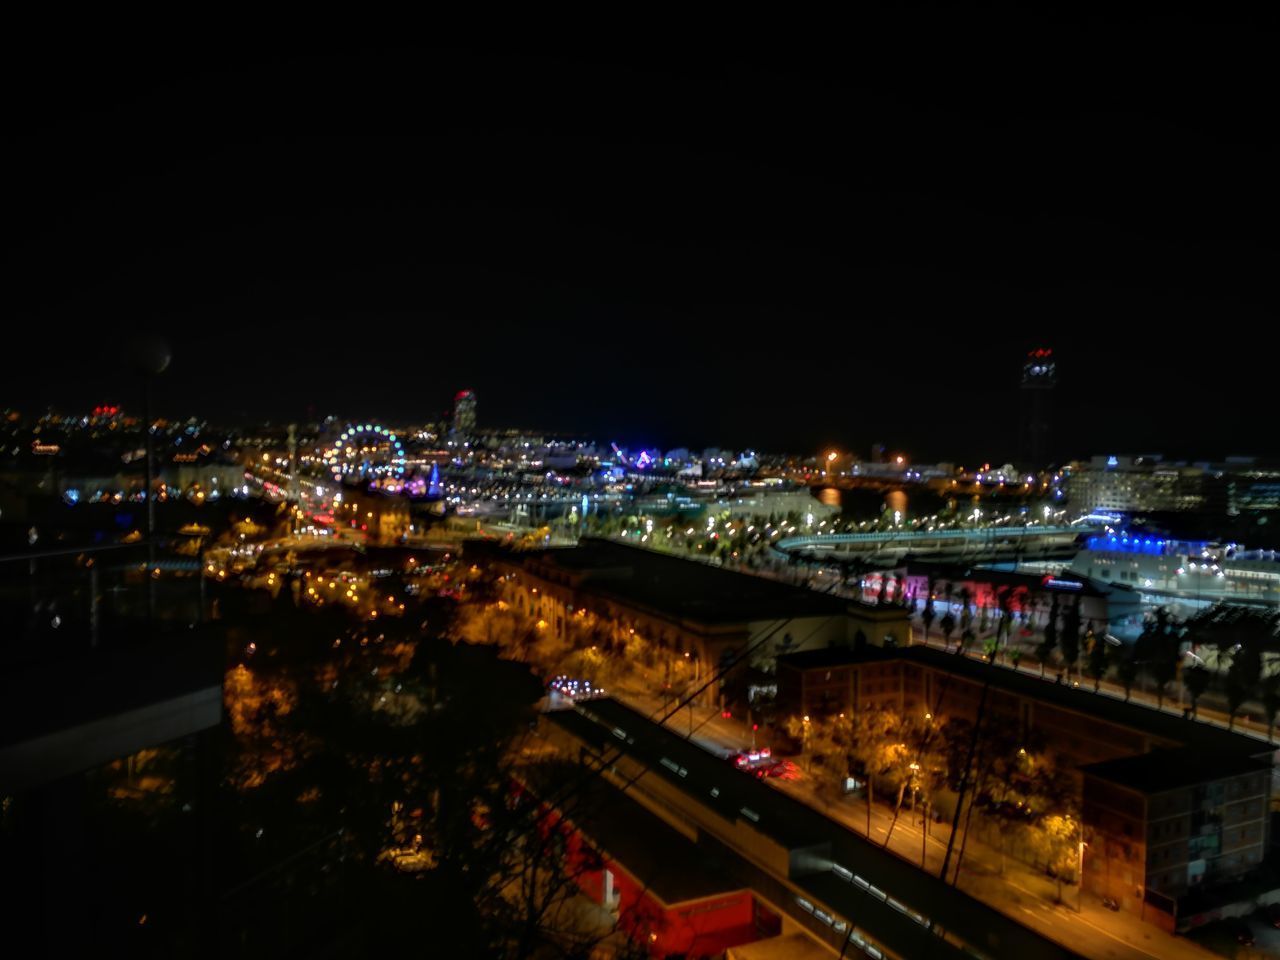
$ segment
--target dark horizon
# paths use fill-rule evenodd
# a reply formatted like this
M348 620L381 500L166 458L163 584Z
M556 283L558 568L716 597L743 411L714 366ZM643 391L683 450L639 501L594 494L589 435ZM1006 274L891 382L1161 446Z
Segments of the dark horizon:
M180 44L168 49L35 44L11 69L29 76L19 118L13 354L27 358L0 391L0 404L26 409L136 403L127 347L135 332L161 332L174 344L173 364L156 386L157 410L218 420L295 420L330 412L400 421L436 419L462 386L477 390L481 426L524 426L637 445L745 448L806 453L834 445L864 454L878 441L917 460L1003 461L1016 456L1018 370L1027 348L1051 345L1059 361L1050 450L1058 460L1112 452L1160 452L1174 458L1280 457L1266 330L1277 329L1274 153L1266 123L1268 26L1212 19L1095 20L939 12L929 24L889 17L866 22L850 44L684 45L383 47Z

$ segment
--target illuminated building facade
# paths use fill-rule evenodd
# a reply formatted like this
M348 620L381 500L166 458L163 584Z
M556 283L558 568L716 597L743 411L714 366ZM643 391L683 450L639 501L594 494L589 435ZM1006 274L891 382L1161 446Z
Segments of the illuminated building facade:
M1265 464L1253 458L1229 458L1222 462L1203 462L1167 461L1159 454L1103 455L1092 457L1088 463L1075 465L1070 472L1067 492L1073 505L1081 510L1129 513L1181 513L1200 512L1212 518L1232 518L1244 515L1253 518L1263 518L1280 511L1280 466Z
M1158 454L1128 456L1093 456L1088 465L1072 470L1068 483L1068 494L1073 505L1084 510L1130 513L1139 512L1183 512L1199 509L1203 504L1202 479L1205 471L1200 467L1167 462Z
M1135 590L1150 594L1154 602L1168 603L1170 599L1197 600L1201 605L1221 601L1280 606L1280 557L1275 550L1248 550L1237 544L1172 540L1126 533L1089 537L1071 564L1072 573L1095 580L1128 586Z

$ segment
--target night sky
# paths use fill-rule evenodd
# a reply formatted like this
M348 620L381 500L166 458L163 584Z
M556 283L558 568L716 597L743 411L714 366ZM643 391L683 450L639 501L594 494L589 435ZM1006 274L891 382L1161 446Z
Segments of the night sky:
M865 453L876 440L921 459L1002 460L1015 454L1018 368L1029 346L1052 346L1060 362L1053 450L1059 458L1128 451L1199 457L1280 453L1273 339L1280 328L1274 23L1173 20L1074 20L920 11L899 18L733 37L725 30L600 31L592 43L443 31L399 46L174 31L166 43L32 34L6 67L18 138L9 144L10 310L0 403L28 410L134 400L127 346L136 332L165 330L175 359L156 389L160 411L222 420L305 419L310 411L417 421L437 417L460 387L477 390L481 425L519 426L663 446L718 444L811 452L834 442Z

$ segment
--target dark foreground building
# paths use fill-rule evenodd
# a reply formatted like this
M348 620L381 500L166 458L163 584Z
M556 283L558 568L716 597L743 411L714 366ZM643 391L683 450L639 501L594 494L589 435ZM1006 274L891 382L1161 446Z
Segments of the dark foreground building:
M196 929L198 912L208 909L213 886L212 830L216 779L211 742L222 719L226 634L220 623L202 623L199 567L174 571L174 564L162 560L171 579L151 581L159 614L146 617L147 579L139 570L144 548L107 548L40 552L0 566L0 836L0 916L7 920L15 956L77 956L145 944L156 922L137 904L158 902L137 891L164 888L170 921ZM101 828L102 772L113 765L129 765L123 787L134 799L161 794L148 782L157 779L134 768L137 757L162 753L174 778L190 790L164 806L181 810L171 832L124 836ZM42 944L43 952L23 953L23 942Z

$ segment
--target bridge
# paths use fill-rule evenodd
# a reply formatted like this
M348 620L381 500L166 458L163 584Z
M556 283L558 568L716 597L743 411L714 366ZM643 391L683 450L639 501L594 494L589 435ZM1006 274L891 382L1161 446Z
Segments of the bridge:
M1028 524L1021 526L1006 526L937 530L895 530L845 534L817 534L782 538L773 546L774 550L790 559L845 561L851 560L896 563L908 555L950 560L1033 559L1071 558L1078 550L1078 538L1097 532L1097 528L1084 525L1052 525Z

